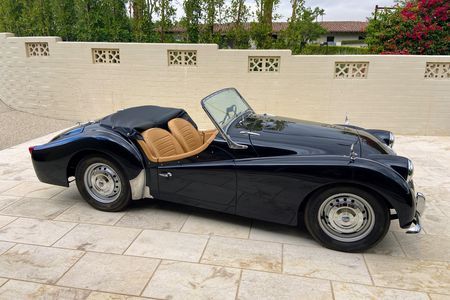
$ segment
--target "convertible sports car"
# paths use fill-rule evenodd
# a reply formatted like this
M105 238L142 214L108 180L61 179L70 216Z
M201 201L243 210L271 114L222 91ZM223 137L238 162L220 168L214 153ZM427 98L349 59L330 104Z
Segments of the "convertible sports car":
M29 147L37 177L43 182L67 187L74 176L80 194L96 209L107 211L123 210L132 199L155 198L257 219L295 226L303 223L314 238L328 248L349 252L360 251L373 246L385 236L392 219L398 219L401 227L407 229L407 233L417 233L421 230L420 216L425 206L425 196L415 192L413 181L413 164L409 159L396 155L392 148L394 137L390 131L370 130L348 125L331 125L255 113L235 88L228 88L216 92L203 99L201 105L216 128L202 132L183 109L149 106L135 107L119 111L96 121L79 125L55 137L47 144Z

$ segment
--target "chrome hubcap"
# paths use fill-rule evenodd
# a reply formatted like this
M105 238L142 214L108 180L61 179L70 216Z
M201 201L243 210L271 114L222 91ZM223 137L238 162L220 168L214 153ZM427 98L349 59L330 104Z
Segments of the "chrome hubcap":
M100 202L105 204L113 202L119 197L121 190L121 182L119 177L117 173L113 168L106 164L100 163L94 163L87 168L84 174L84 182L88 192L94 199Z
M369 203L363 198L353 194L341 193L343 194L336 194L326 199L319 208L318 219L321 228L327 235L339 241L346 242L354 242L362 239L368 235L373 229L375 222L375 215L373 210Z

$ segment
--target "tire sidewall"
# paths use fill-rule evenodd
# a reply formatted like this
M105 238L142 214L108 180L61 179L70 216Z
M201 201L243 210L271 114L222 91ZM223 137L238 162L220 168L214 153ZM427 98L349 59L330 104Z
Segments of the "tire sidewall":
M128 179L126 178L122 169L119 164L110 158L105 156L99 155L94 155L83 158L79 163L76 168L75 174L76 184L79 191L82 196L90 205L99 210L112 212L117 211L123 210L127 206L131 199L131 190ZM84 179L84 175L88 167L95 163L100 163L105 164L113 168L119 177L122 185L120 194L118 198L114 201L110 203L102 203L93 198L89 193L85 184Z
M389 229L390 221L390 213L389 209L383 200L376 197L366 191L359 188L351 187L335 187L321 192L315 195L306 205L304 218L306 227L312 236L320 243L326 247L335 250L349 252L357 252L365 250L374 246L383 239ZM319 224L318 217L319 208L326 199L336 194L340 194L342 193L354 194L365 199L372 208L374 212L375 223L370 233L361 240L353 242L344 242L336 240L326 234Z

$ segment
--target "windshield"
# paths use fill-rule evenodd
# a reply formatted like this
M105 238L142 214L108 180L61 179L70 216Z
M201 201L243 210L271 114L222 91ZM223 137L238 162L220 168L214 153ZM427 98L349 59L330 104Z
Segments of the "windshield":
M205 110L214 123L221 128L223 132L226 133L229 124L230 124L239 117L249 111L253 111L247 103L237 91L236 89L232 88L228 88L214 93L207 97L202 100L202 105Z

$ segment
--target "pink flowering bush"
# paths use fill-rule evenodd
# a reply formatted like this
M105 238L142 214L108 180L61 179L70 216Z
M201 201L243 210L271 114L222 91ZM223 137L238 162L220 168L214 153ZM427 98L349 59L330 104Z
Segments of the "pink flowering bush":
M366 40L369 46L369 51L373 53L390 54L410 54L433 55L450 55L450 43L449 20L450 2L447 0L410 0L398 6L393 10L387 10L378 14L376 20L371 18L367 30L367 36Z

